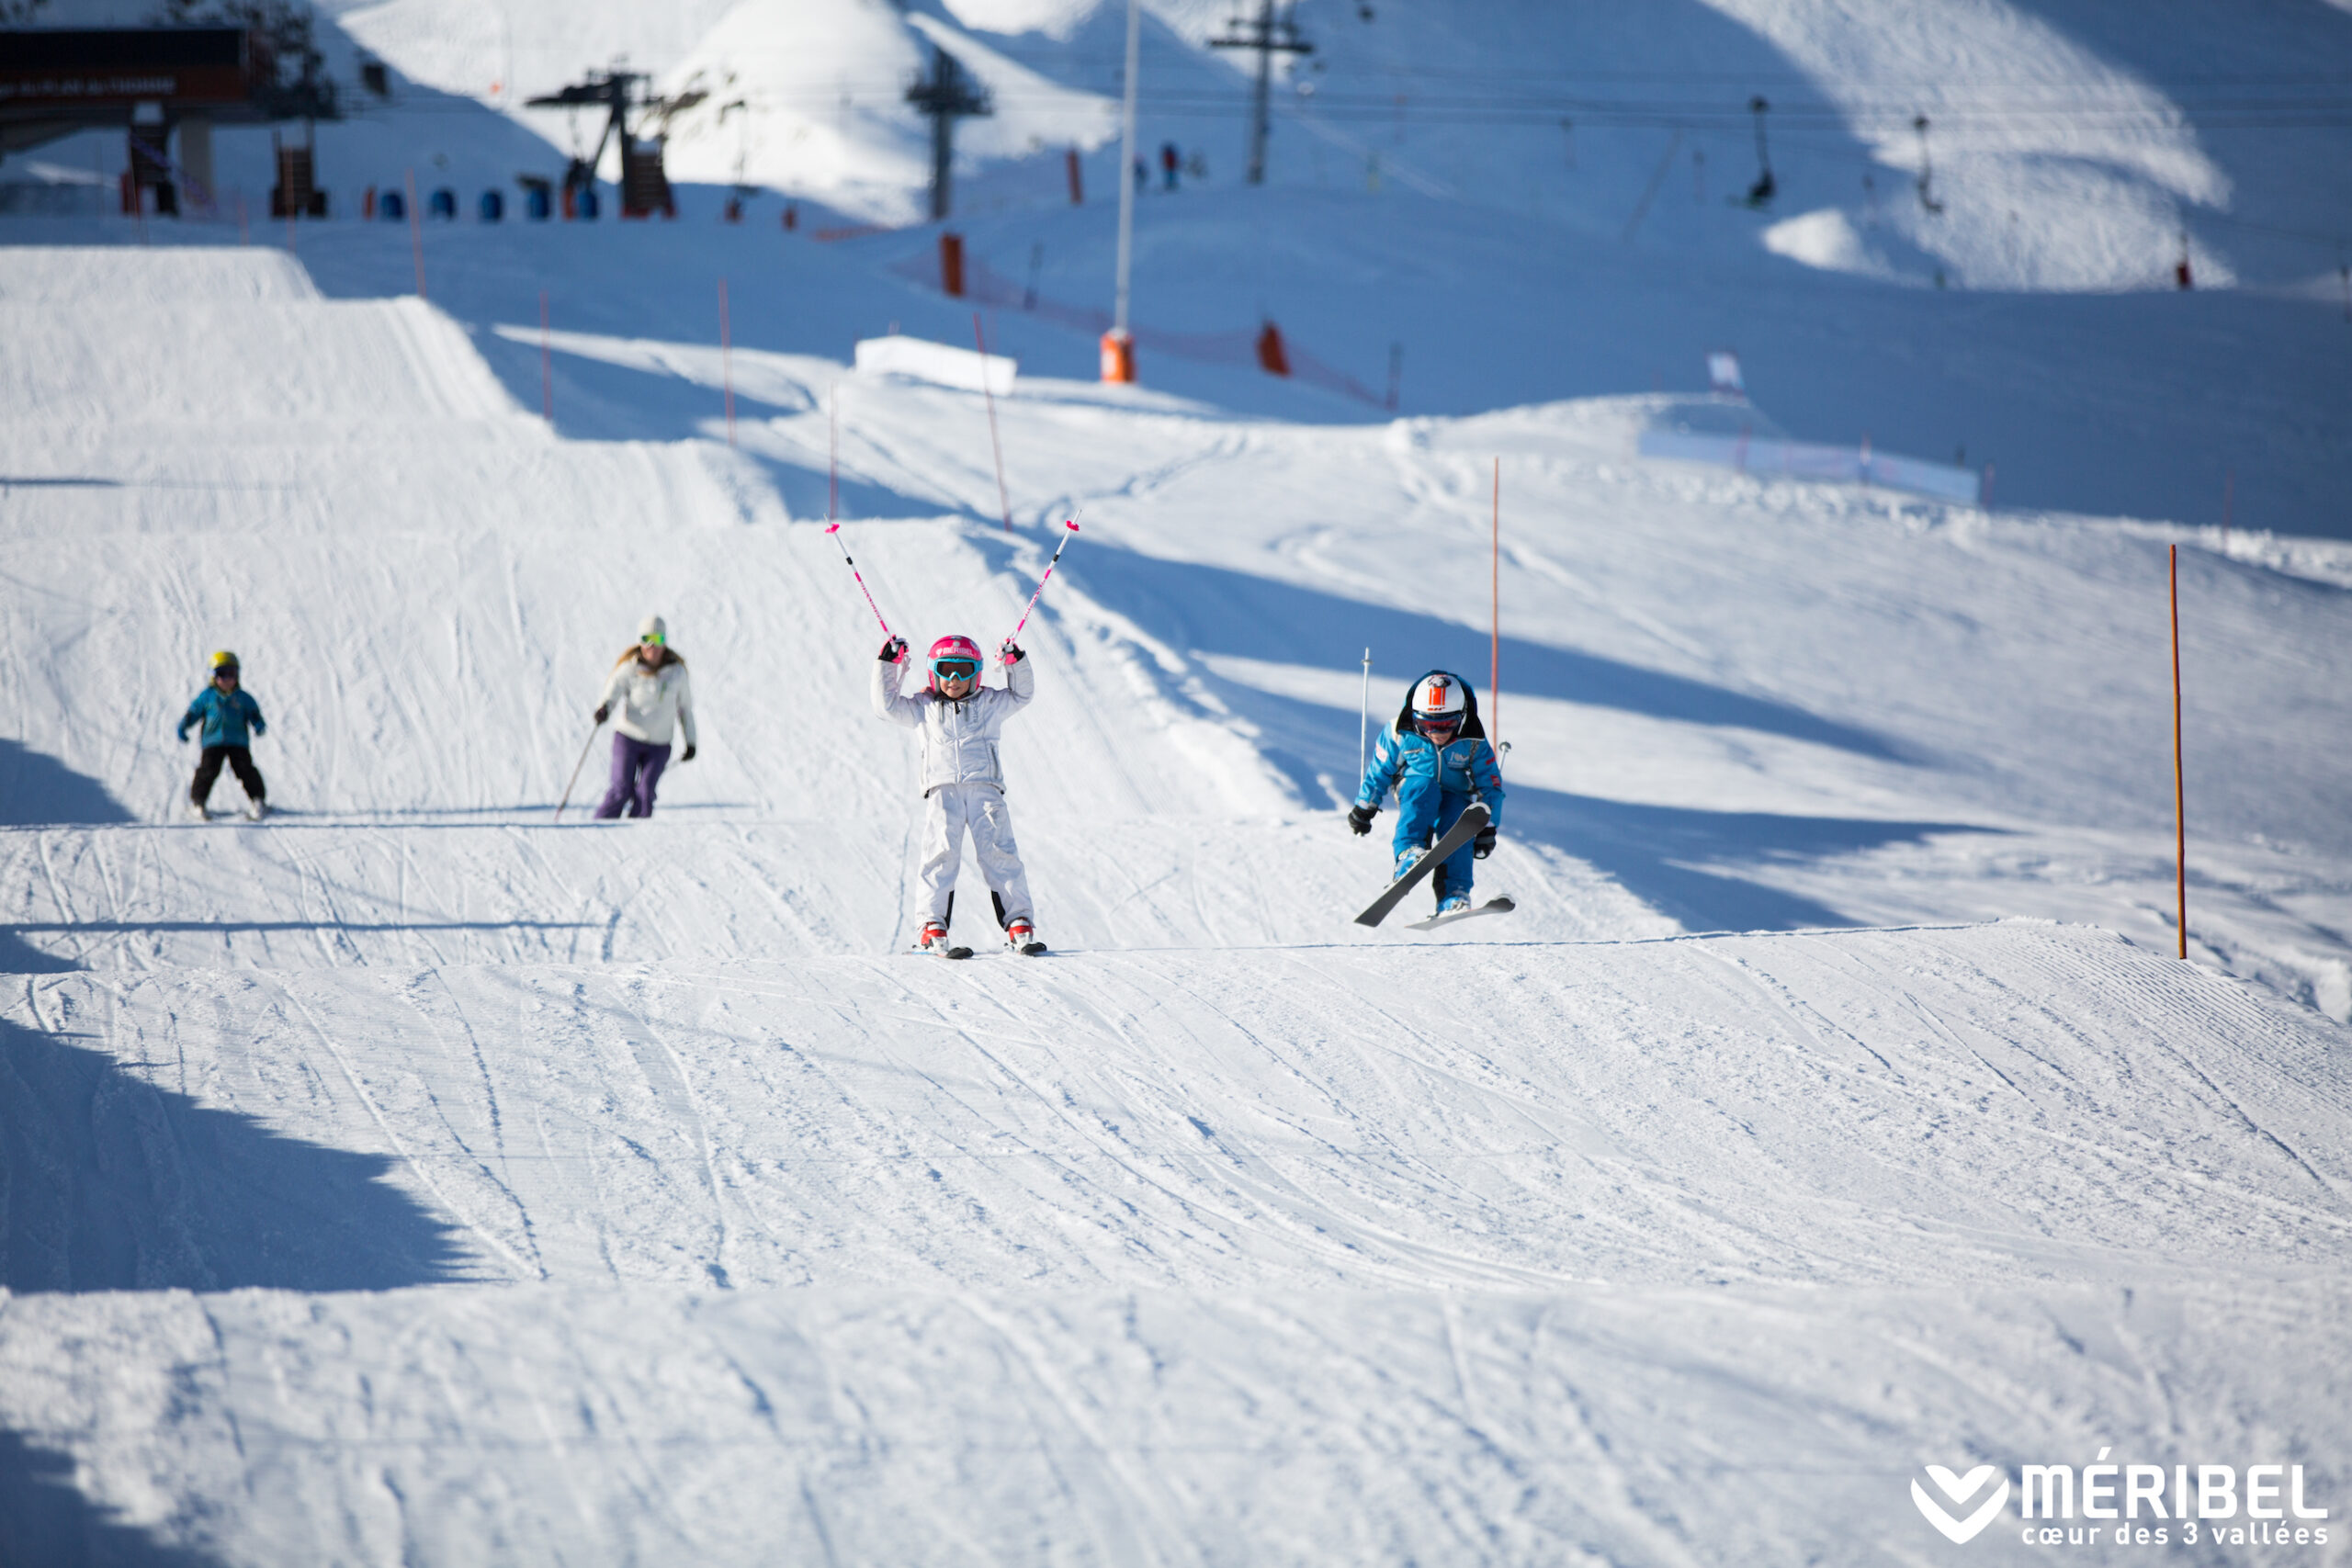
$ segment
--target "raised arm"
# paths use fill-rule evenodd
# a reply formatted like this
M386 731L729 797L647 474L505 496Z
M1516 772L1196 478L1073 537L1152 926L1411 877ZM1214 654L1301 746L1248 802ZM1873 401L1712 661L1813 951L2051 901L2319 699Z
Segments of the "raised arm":
M904 695L899 689L903 661L906 656L904 644L894 637L872 666L870 694L873 707L879 717L910 728L919 728L922 721L922 705L919 700Z

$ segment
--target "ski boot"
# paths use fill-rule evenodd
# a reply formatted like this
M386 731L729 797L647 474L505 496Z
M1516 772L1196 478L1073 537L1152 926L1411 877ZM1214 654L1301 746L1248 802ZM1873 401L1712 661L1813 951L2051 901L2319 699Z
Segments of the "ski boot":
M249 802L245 814L250 820L257 822L263 819L268 813L268 807L266 801L261 799L254 799Z
M1425 852L1419 848L1411 848L1403 852L1398 855L1393 874L1392 880L1401 879L1408 874L1419 861Z
M1013 951L1023 955L1035 956L1046 952L1046 944L1036 939L1033 923L1027 917L1016 916L1008 924L1006 930L1008 942Z
M188 807L189 815L193 820L207 821L210 819L211 814L207 805L203 802L191 799Z
M920 933L916 946L918 951L957 959L969 957L971 949L950 945L947 928L944 922L934 918L926 920Z
M1449 892L1437 902L1436 918L1442 919L1450 916L1468 913L1472 906L1469 895L1460 892Z

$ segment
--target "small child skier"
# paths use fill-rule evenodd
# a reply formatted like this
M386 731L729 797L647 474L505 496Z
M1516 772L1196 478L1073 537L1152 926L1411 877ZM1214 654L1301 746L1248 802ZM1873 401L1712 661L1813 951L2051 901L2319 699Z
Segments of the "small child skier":
M1440 917L1469 910L1475 863L1494 849L1505 792L1495 755L1487 740L1471 686L1458 676L1439 669L1415 681L1394 725L1383 729L1348 821L1354 834L1367 835L1380 805L1392 785L1396 791L1399 816L1393 840L1396 875L1402 876L1473 801L1483 802L1491 815L1473 841L1450 856L1432 874Z
M191 727L200 726L201 754L190 788L191 813L199 819L209 819L209 796L226 761L249 796L248 817L259 821L266 813L266 784L251 759L249 736L266 734L266 725L255 698L241 688L239 660L234 651L220 650L210 655L211 682L195 697L177 727L177 738L185 743Z
M927 953L952 953L947 938L964 838L967 829L1010 946L1031 955L1046 951L1035 936L1030 892L1013 833L999 756L998 739L1004 721L1033 700L1035 671L1011 638L999 650L1008 676L1005 688L981 687L983 659L978 644L961 636L942 637L930 648L926 685L911 697L899 689L909 644L894 635L884 644L874 670L870 696L879 716L922 732L922 782L927 807L921 874L930 908L916 945Z

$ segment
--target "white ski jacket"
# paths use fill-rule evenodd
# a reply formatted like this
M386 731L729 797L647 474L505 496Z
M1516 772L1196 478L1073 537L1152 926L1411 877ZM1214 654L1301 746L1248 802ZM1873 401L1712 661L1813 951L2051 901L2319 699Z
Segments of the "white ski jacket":
M610 707L613 726L620 733L651 745L670 745L674 730L683 728L684 743L693 748L697 740L688 674L684 660L667 649L658 670L648 673L633 650L616 665L604 689L602 704Z
M901 664L875 660L871 694L875 712L889 721L920 730L922 739L922 784L925 796L945 784L983 784L1003 790L1003 778L999 755L999 738L1004 720L1032 701L1035 688L1031 659L1025 657L1009 667L1007 688L981 687L962 701L952 701L926 691L910 696L899 692Z

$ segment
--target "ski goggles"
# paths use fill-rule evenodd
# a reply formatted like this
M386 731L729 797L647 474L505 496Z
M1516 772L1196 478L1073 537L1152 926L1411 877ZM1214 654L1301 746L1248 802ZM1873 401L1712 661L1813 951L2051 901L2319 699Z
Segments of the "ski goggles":
M666 645L666 634L661 633L643 634L639 639L640 645L661 647Z
M957 657L938 659L932 661L932 671L935 677L944 680L977 678L980 668L978 660Z
M1449 716L1440 718L1416 717L1415 724L1418 732L1426 739L1453 738L1462 728L1462 719L1457 716Z

